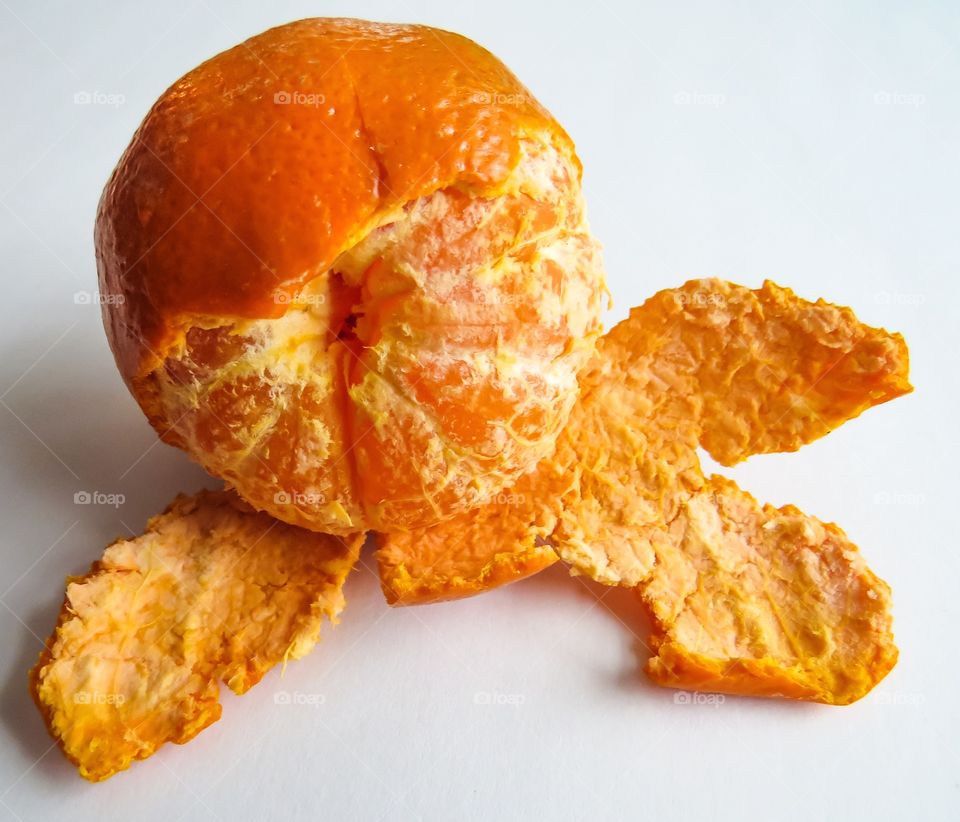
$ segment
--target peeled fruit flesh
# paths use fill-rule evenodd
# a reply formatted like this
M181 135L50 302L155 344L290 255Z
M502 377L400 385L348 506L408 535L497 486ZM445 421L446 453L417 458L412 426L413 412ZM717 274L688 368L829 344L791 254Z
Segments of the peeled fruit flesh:
M413 202L388 217L292 299L282 317L190 328L152 377L165 421L164 436L184 448L210 472L227 480L248 502L288 523L345 535L364 529L402 530L437 522L495 497L550 453L577 397L577 375L591 356L606 295L599 252L586 224L576 165L557 150L527 142L502 194L485 199L446 189Z

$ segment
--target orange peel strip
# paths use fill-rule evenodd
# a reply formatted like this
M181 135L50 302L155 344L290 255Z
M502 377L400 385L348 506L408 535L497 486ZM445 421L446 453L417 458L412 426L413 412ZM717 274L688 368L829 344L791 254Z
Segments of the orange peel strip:
M558 523L558 506L544 506L539 495L543 489L537 485L544 478L540 473L525 475L512 491L499 495L494 502L459 516L453 521L417 531L376 535L378 568L384 595L390 605L422 604L464 597L483 592L537 573L556 562L559 558L547 540Z
M53 737L86 779L100 781L153 754L164 742L186 743L220 717L219 680L240 695L254 685L277 663L302 657L317 644L324 617L335 622L345 603L342 588L363 544L363 535L342 539L283 524L246 506L231 492L202 492L195 496L179 496L164 514L151 519L143 536L114 542L86 576L70 578L58 624L30 677L31 690Z
M685 501L706 483L695 450L700 444L721 464L731 465L753 454L797 450L871 407L909 392L907 348L901 336L860 324L851 310L819 301L813 304L768 281L756 291L719 280L696 280L653 296L601 340L595 360L583 378L581 399L554 458L579 474L578 492L566 500L560 526L554 536L562 557L579 571L605 583L634 587L648 578L655 564L658 535L677 517Z
M637 588L653 615L657 654L647 665L652 679L664 685L845 703L863 696L895 663L887 586L868 570L856 549L836 526L826 525L792 508L762 508L728 480L703 477L695 449L700 444L725 465L758 453L795 450L875 405L909 392L907 350L901 336L860 324L849 309L805 301L770 282L755 291L718 280L699 280L655 295L601 340L596 357L581 378L582 394L554 455L520 483L535 506L517 507L497 502L472 513L469 530L462 517L430 529L430 540L439 545L445 534L452 553L508 555L512 538L521 557L530 543L529 535L517 541L515 535L558 510L556 528L546 537L572 569L604 583ZM403 537L407 545L417 545L420 532Z

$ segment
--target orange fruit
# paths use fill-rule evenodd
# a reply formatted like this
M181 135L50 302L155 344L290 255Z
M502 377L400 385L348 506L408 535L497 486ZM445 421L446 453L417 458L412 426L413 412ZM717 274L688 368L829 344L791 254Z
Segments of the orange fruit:
M383 25L344 19L313 19L275 28L207 61L169 88L147 115L104 191L97 222L96 243L106 329L121 372L157 432L228 482L251 504L287 522L333 533L412 528L443 520L494 497L551 453L577 395L577 375L591 354L606 294L598 248L587 227L580 187L580 167L571 139L497 58L464 37L422 26Z

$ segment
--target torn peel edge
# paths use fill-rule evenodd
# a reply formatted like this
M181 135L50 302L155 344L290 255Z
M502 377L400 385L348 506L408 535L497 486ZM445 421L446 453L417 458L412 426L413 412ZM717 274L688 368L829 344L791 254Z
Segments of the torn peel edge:
M391 536L377 533L375 537L381 590L389 606L394 607L428 604L454 600L476 595L532 576L555 564L559 559L549 542L539 537L530 538L519 551L504 550L496 552L477 574L448 576L431 572L412 574L406 562L386 559L386 549Z
M650 643L653 654L646 662L645 671L652 682L659 686L690 691L720 693L737 696L793 699L837 706L849 705L866 696L894 667L899 656L896 646L884 646L876 659L870 683L860 692L854 692L838 698L834 692L816 683L810 672L801 665L785 666L781 661L768 657L758 659L738 658L726 661L693 652L678 643L667 641L655 632Z
M674 544L658 556L650 576L636 588L651 618L651 656L645 667L652 682L668 687L750 696L796 699L845 706L865 697L894 668L899 654L894 642L890 587L869 568L858 548L836 524L823 522L791 506L762 505L727 478L709 476L704 491L722 531L705 530L704 496L690 499L677 519ZM696 571L696 586L683 584L685 574L677 559L685 557ZM736 628L717 642L711 635L707 614L719 630ZM726 651L735 648L748 654Z
M345 604L342 588L359 555L363 535L343 540L285 525L254 511L230 492L204 492L192 497L180 495L164 513L151 519L142 535L113 542L86 575L70 577L57 624L29 675L29 688L51 736L86 780L101 781L152 755L167 742L184 744L221 717L221 682L240 695L259 682L272 667L306 655L318 642L326 620L334 625Z
M60 609L56 626L40 652L36 663L28 672L28 688L32 700L43 720L47 732L66 759L76 768L81 777L92 783L102 782L127 769L135 762L150 758L157 750L143 750L116 769L88 768L84 761L70 750L65 741L67 723L59 719L54 708L43 701L40 694L42 675L53 660L52 648L62 627L76 616L70 606L69 596L65 593ZM168 741L182 745L190 741L202 731L218 721L222 715L222 707L217 695L211 699L195 700L199 707L192 713L201 720L184 726L181 735ZM100 560L95 560L87 574L66 576L66 590L73 584L82 584L107 571ZM255 681L249 683L239 694L243 693L258 682L267 671L263 671Z

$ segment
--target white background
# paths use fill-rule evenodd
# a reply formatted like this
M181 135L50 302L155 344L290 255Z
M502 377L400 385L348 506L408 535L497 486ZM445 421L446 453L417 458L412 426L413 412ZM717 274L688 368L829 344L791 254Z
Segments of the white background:
M327 819L954 819L960 817L958 660L957 431L960 13L955 2L614 3L426 2L241 2L85 3L0 0L0 235L2 242L0 537L0 693L0 815L22 820ZM225 695L224 719L185 747L172 746L103 785L89 785L53 750L27 694L25 675L56 618L65 574L82 572L110 539L139 529L178 492L213 484L180 453L159 444L115 373L95 306L74 304L74 292L95 290L92 228L99 191L141 117L166 86L201 60L273 24L318 13L426 23L464 32L502 57L569 130L580 148L593 227L604 244L617 320L655 290L713 274L756 287L766 275L806 296L852 305L864 321L903 331L911 347L915 394L876 409L800 453L756 458L730 473L757 496L841 523L894 591L901 662L871 697L848 709L731 698L718 707L679 705L643 677L645 626L633 595L571 580L560 567L523 583L461 603L390 611L366 568L351 578L343 621L312 656L270 676L243 699ZM126 495L119 509L73 505L80 489ZM322 694L323 705L278 705L277 691ZM123 96L117 105L73 103L82 91ZM477 705L477 694L499 694L521 704Z

